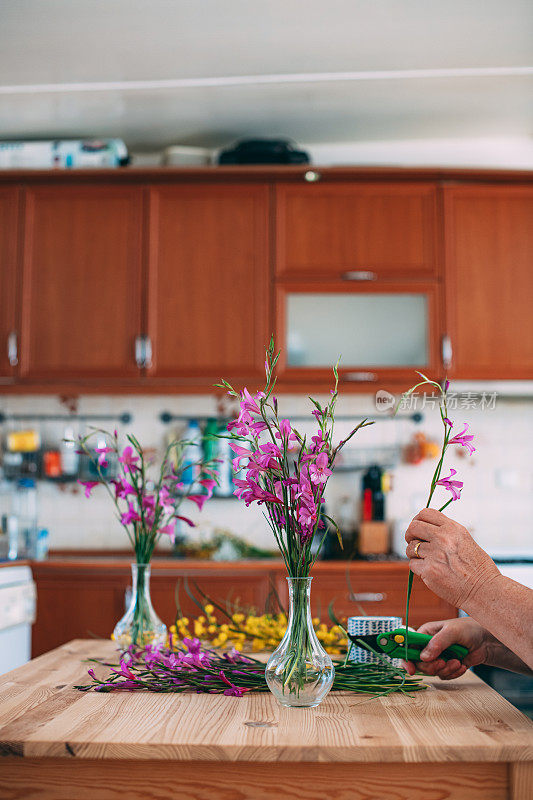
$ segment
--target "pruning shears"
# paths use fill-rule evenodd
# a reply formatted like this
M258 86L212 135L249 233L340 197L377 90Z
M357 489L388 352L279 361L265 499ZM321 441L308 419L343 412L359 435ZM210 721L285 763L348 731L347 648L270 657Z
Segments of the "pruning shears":
M420 653L427 645L431 639L431 635L408 630L404 628L398 628L393 631L369 635L348 634L349 639L356 645L361 646L361 643L378 652L382 652L391 658L400 658L412 661L420 661ZM454 659L461 661L468 655L468 649L458 644L453 644L447 648L439 655L439 659L447 661ZM407 651L405 646L406 638L408 642Z

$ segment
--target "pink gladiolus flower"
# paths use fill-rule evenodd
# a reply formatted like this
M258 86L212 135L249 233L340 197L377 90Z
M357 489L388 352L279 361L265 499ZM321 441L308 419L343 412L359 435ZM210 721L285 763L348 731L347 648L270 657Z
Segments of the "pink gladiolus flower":
M328 457L327 453L323 452L318 454L314 463L309 466L310 480L315 484L325 484L332 473L332 471L328 466Z
M218 482L214 479L201 479L198 483L206 489L208 494L208 498L211 497L214 489Z
M91 493L94 488L98 485L99 485L99 481L78 481L78 484L79 483L85 487L85 497L90 498Z
M159 493L159 502L162 508L165 513L170 514L174 511L174 502L166 486L162 486Z
M124 499L130 494L135 494L135 489L129 482L124 479L119 477L115 480L111 481L115 488L115 495L116 499Z
M468 451L471 456L476 449L472 444L474 438L473 434L465 434L469 427L468 423L464 423L465 425L464 429L458 434L449 440L448 445L456 444L465 447Z
M234 471L238 471L240 468L240 462L243 460L249 459L251 454L250 450L232 442L229 446L232 451L236 454L236 458L234 458L232 462Z
M175 540L175 523L169 523L159 529L159 533L168 535L173 544Z
M259 405L257 401L265 396L263 392L257 392L253 398L247 389L248 388L244 388L241 394L241 403L240 401L241 410L257 414L261 413Z
M298 519L301 524L307 527L313 528L317 518L316 506L314 504L307 503L304 501L300 506L298 512Z
M289 419L282 419L279 424L279 431L276 432L275 436L280 439L284 439L288 442L293 441L297 441L297 437L292 430Z
M178 520L180 520L184 522L190 527L196 527L195 523L193 521L186 517L181 515L176 514L175 517Z
M458 500L460 497L463 486L463 482L456 480L452 480L453 476L458 473L452 468L450 468L450 475L437 481L435 485L441 485L447 490L451 492L453 501Z
M124 526L133 522L137 522L141 521L141 518L137 512L134 508L132 503L130 501L128 504L128 510L122 514L121 518L121 522Z
M105 446L103 447L95 447L95 451L98 455L98 465L104 468L108 467L108 463L106 457L106 453L114 452L114 448Z
M311 437L313 444L311 448L311 453L316 453L323 449L327 444L323 437L323 433L321 429L316 435Z
M153 495L145 495L142 499L142 503L143 509L153 510L155 507L155 496Z
M252 423L248 426L250 431L254 436L258 436L262 432L268 428L268 424L261 420Z
M202 495L190 494L189 496L188 494L188 499L195 503L198 507L201 511L202 510L204 505L207 500L207 495Z
M446 382L445 380L444 391L447 392L450 385L450 381L447 378Z
M219 672L219 676L224 683L228 685L228 689L224 690L223 695L230 696L241 697L247 692L251 690L249 688L245 688L239 687L234 684L227 678L222 670Z
M249 427L253 422L253 418L249 413L245 412L240 414L238 418L228 423L227 428L228 431L234 431L240 436L247 436L249 433Z
M136 467L136 463L139 459L139 457L135 455L135 451L130 445L124 448L121 456L119 456L119 460L123 465L131 470Z
M449 418L445 417L443 419L444 423L448 425L450 428L453 427L453 424Z

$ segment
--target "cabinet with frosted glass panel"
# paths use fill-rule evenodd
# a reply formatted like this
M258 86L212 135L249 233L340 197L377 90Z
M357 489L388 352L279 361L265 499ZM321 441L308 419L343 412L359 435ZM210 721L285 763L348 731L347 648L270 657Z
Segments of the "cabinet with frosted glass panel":
M340 358L339 374L341 383L367 388L411 383L415 369L439 376L440 368L439 355L440 321L437 285L429 282L344 284L339 282L278 282L276 294L277 326L278 341L283 348L281 370L283 383L327 386L331 381L331 366Z

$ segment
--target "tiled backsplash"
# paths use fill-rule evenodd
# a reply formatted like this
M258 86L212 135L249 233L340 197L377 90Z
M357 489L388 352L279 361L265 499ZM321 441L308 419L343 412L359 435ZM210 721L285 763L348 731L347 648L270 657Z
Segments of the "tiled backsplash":
M457 470L465 485L461 501L448 507L448 514L469 527L479 543L493 554L519 553L533 555L533 401L498 398L494 408L459 408L451 413L457 427L467 420L476 439L477 452L470 458L462 448L455 448L446 463ZM39 525L50 530L50 548L55 549L119 549L128 545L125 534L114 518L108 498L96 491L89 502L75 486L63 488L42 481L39 485ZM79 412L89 414L119 414L126 411L132 413L132 422L126 427L117 425L120 434L131 430L145 446L161 448L170 427L158 419L162 410L193 417L216 416L216 402L214 396L83 396L79 402ZM422 409L424 418L420 426L409 420L381 421L371 395L342 397L337 408L340 415L367 415L378 420L376 425L358 432L355 447L364 449L376 447L402 448L418 430L440 441L442 427L436 409ZM207 534L215 528L227 529L260 546L272 547L271 534L259 508L249 507L233 499L212 499L201 514L192 514L200 525L193 535ZM418 465L400 464L393 469L393 487L387 498L387 516L396 532L394 540L401 543L404 526L425 502L434 461L427 460ZM333 476L327 491L328 513L335 517L340 498L352 497L354 521L359 515L361 472L345 472ZM64 411L57 398L45 396L6 396L0 402L0 411L5 412L50 414ZM280 395L280 411L285 416L309 413L309 403L305 397ZM43 437L57 443L65 426L60 423L44 423ZM351 423L339 422L336 429L339 439L349 431ZM304 423L296 426L304 432L309 426Z

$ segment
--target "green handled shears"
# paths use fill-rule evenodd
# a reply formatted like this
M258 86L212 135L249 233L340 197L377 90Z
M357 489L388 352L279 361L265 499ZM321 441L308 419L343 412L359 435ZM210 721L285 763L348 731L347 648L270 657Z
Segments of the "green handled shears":
M348 634L351 641L356 645L363 643L375 651L384 653L391 658L400 658L412 661L420 661L420 653L427 645L431 639L432 635L412 631L408 631L404 628L398 628L389 632L367 635ZM468 655L468 649L458 644L453 644L442 652L438 658L447 661L454 659L461 661ZM408 641L407 652L405 646L406 636Z

